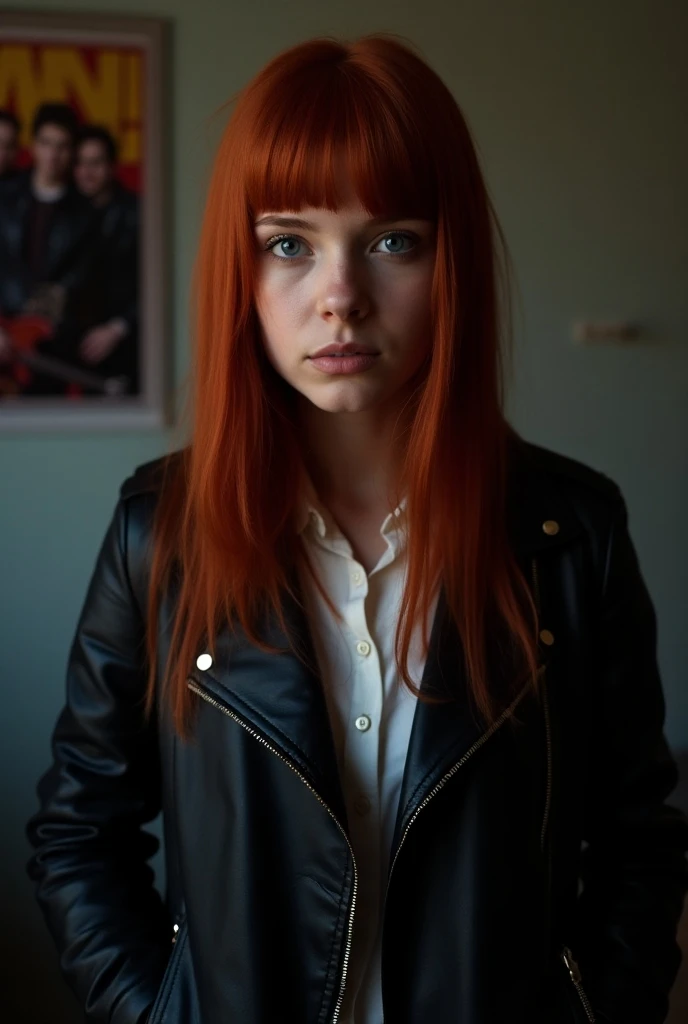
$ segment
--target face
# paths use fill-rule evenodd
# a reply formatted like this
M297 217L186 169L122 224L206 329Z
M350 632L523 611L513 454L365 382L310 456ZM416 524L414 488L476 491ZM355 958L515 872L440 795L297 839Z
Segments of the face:
M73 157L73 146L71 138L68 132L56 124L44 124L33 138L32 149L34 165L44 179L51 182L61 182L67 178Z
M374 223L357 200L349 195L347 204L334 212L319 208L306 208L299 211L262 211L256 215L254 228L259 266L256 303L266 354L273 367L307 402L328 413L362 412L404 398L404 390L431 347L430 296L435 256L435 229L432 221L403 218ZM352 342L375 350L368 367L343 373L329 373L313 357L318 350L334 342ZM310 226L279 226L265 219L278 216L303 219Z
M0 175L13 167L16 160L18 145L17 134L13 126L5 122L0 122Z
M105 148L102 143L97 140L89 140L81 143L78 148L74 170L74 179L79 190L84 194L90 197L95 195L110 185L113 177L113 167L108 158Z

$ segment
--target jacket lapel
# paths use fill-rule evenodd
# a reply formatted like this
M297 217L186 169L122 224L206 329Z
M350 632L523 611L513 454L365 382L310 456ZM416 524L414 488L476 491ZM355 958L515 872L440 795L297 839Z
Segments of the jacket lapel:
M346 828L347 820L332 731L310 630L304 608L286 594L283 605L288 631L313 668L307 668L292 652L273 656L248 643L238 624L234 633L227 626L219 631L212 665L206 671L194 666L189 678L291 760ZM436 704L419 701L416 705L401 788L393 847L411 815L443 774L488 737L476 711L467 678L461 637L448 615L445 593L441 588L420 688L422 694L450 696L452 701ZM544 563L551 551L577 537L583 528L569 502L555 490L542 486L543 475L521 463L512 475L507 505L508 528L513 549L526 578L530 579L533 558ZM272 612L265 620L261 635L271 645L287 648L290 642ZM496 693L503 687L505 711L514 697L512 680L499 673L499 665L490 666ZM544 521L554 520L559 528L554 535L543 530ZM300 596L299 580L291 578L296 594Z
M394 852L402 833L416 809L449 770L472 754L496 729L487 728L480 718L470 689L462 640L448 613L444 588L439 600L420 688L423 695L449 694L453 700L440 704L417 701L403 776L392 847ZM539 576L550 554L581 535L582 525L569 501L549 483L549 475L538 470L536 445L513 451L506 507L507 527L512 549L520 568L531 587L536 562ZM493 691L499 698L498 724L507 719L527 687L515 690L507 668L495 658L491 662L488 651L488 670ZM540 643L540 665L546 664L550 651ZM547 522L556 523L556 533L546 531L542 525ZM540 621L546 625L546 611Z
M190 678L288 757L346 828L347 818L336 758L335 745L309 624L304 609L286 594L283 601L283 611L289 633L313 668L309 669L292 653L273 655L262 651L247 640L239 625L234 633L226 625L218 633L213 663L205 672L194 665ZM287 648L290 641L272 612L264 621L260 636L272 646ZM300 587L295 581L296 594L300 594Z

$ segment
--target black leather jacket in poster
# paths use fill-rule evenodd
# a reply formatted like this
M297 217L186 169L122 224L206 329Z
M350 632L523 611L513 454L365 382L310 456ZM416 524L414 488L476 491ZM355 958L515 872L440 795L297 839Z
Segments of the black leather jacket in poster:
M656 658L656 619L628 529L626 504L617 485L604 474L549 450L521 441L513 454L508 519L513 545L539 604L546 701L522 690L487 731L472 716L459 637L438 604L423 687L443 676L456 697L451 704L417 704L402 786L384 912L382 980L386 1024L661 1024L681 957L675 935L687 885L688 820L666 802L678 775L663 734L664 703ZM187 682L199 701L195 740L185 745L176 738L164 707L146 728L142 718L144 616L151 518L158 488L159 460L145 464L124 482L90 582L68 662L66 703L53 734L54 765L39 782L40 809L27 826L33 848L29 872L68 979L94 1024L345 1024L340 1013L359 886L326 706L319 680L293 655L267 655L227 629L220 632L213 664L205 671L190 663ZM163 810L167 894L158 896L148 860L158 843L142 826ZM288 603L286 616L308 643L308 629L298 605ZM162 653L169 647L169 593L159 627ZM278 646L287 639L271 619L261 634Z

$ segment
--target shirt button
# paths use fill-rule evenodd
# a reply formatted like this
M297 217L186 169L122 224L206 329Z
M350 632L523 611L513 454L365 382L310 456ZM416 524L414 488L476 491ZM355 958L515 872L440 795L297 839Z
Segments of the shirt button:
M552 645L554 642L554 637L551 631L544 629L540 632L540 638L544 644L548 645Z
M357 570L352 573L352 579L355 584L360 584L362 577L362 573Z
M367 656L370 652L371 648L369 643L365 641L359 641L356 646L358 653L363 656Z
M356 728L360 731L366 731L370 728L371 720L369 716L365 715L362 715L356 718L355 723Z
M368 813L371 808L371 804L368 798L363 795L359 795L354 802L354 806L357 813L362 816Z

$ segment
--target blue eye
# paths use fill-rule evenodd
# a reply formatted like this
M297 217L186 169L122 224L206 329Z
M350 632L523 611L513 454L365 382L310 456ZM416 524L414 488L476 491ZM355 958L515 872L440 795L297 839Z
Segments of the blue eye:
M279 255L272 251L277 244L286 242L300 244L305 244L297 236L290 234L280 234L270 238L263 248L271 257L283 262L295 261L303 257L283 252ZM377 244L386 243L389 239L402 238L414 243L411 249L402 252L387 250L384 255L394 256L399 259L407 258L413 254L418 241L417 235L404 231L394 231L386 234Z
M414 241L413 237L408 234L400 232L393 232L386 235L382 238L378 244L382 243L386 243L390 238L394 239L395 238L399 239L400 238L406 239L408 241ZM401 255L406 253L400 253L393 250L386 253L392 255Z
M282 259L282 257L276 255L271 249L279 242L284 242L286 241L299 243L299 240L293 235L283 234L281 235L275 236L269 240L269 242L265 245L265 249L274 257L278 259ZM290 254L284 252L282 256L288 259Z

